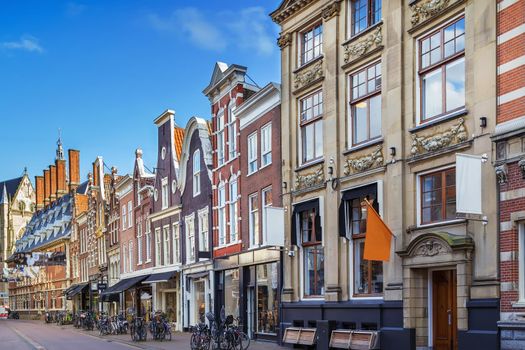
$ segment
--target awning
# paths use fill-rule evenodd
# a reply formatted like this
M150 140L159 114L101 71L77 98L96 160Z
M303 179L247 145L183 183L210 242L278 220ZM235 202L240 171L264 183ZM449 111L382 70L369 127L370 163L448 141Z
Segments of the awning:
M130 288L139 283L148 277L148 274L143 276L132 277L130 278L121 280L101 293L101 295L105 295L116 294L123 292Z
M141 283L147 284L152 283L162 282L166 282L178 272L176 271L168 271L170 272L166 272L154 274L151 275L145 280Z
M66 292L67 297L70 298L82 292L84 288L85 288L89 285L86 283L82 284L79 284L69 288Z

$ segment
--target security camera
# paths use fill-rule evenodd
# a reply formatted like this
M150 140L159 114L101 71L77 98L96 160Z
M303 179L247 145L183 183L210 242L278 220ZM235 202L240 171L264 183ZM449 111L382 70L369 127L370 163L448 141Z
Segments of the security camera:
M292 250L291 249L288 253L289 258L290 257L294 257L295 256L295 252Z

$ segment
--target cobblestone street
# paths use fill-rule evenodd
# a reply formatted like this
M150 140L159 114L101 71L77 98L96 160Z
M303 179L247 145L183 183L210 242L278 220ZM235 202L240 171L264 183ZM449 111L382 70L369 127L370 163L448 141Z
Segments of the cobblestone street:
M94 349L99 350L114 350L134 348L142 349L170 350L175 349L179 350L190 349L190 334L177 332L173 336L172 341L159 342L151 340L139 343L130 341L130 335L117 335L99 336L97 330L91 331L78 330L72 326L57 326L53 324L46 324L40 321L14 320L0 320L0 339L2 339L1 349L16 350L90 350ZM256 350L285 349L275 344L266 342L251 342L249 349Z

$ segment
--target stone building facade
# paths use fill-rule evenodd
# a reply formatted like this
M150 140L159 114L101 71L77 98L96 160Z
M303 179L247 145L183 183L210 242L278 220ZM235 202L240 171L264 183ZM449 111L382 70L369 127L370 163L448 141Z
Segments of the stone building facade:
M517 1L499 1L497 5L497 125L493 136L494 146L494 164L498 182L499 242L500 260L499 264L501 284L500 319L501 349L516 349L525 347L525 229L525 98L525 36L524 32L525 22L525 0Z
M4 181L0 181L0 277L0 304L8 306L9 294L8 282L10 275L6 261L14 251L16 241L23 235L26 226L35 210L35 196L33 186L26 172L22 176L17 178Z
M301 1L285 0L270 16L282 27L278 43L281 48L282 85L281 120L285 222L285 246L289 253L284 256L281 324L283 329L291 326L317 328L317 349L327 349L332 329L380 330L381 348L495 349L498 341L499 289L497 218L495 175L485 159L492 161L490 133L494 130L496 117L496 7L493 1L365 0ZM483 203L483 215L461 215L456 205L456 183L457 159L459 153L475 157L481 176L479 203ZM389 262L368 261L362 258L366 228L366 198L394 233Z

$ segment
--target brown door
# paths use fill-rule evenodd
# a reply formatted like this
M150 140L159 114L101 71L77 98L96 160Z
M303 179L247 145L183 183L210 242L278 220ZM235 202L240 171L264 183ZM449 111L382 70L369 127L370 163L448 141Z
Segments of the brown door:
M441 270L432 272L432 313L433 335L433 350L453 350L457 349L456 298L456 274L455 270Z

